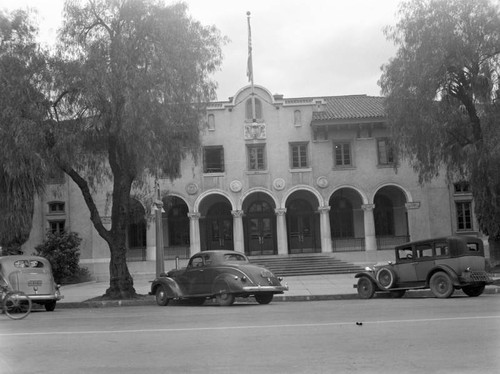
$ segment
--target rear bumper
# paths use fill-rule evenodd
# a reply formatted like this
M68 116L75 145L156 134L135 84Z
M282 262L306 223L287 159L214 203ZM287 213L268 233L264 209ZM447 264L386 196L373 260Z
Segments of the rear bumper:
M64 296L59 293L54 293L56 294L29 294L28 296L32 301L36 302L41 301L39 302L46 301L58 301L64 298Z
M245 292L252 293L268 292L275 293L283 293L284 291L288 291L288 285L285 285L281 286L249 286L243 287L243 291Z

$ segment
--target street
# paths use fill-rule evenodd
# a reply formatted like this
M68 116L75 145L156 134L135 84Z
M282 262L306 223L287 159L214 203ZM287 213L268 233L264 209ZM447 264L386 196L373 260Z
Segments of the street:
M476 298L454 297L450 299L418 298L296 302L275 302L265 306L252 303L238 303L230 307L181 305L103 308L99 309L56 309L53 313L38 309L22 321L12 321L4 315L0 316L0 352L1 373L314 373L441 373L498 372L500 365L500 296L484 295Z

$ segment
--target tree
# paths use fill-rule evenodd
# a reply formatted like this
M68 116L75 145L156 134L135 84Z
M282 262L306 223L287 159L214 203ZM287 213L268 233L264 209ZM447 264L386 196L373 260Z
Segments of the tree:
M28 134L33 132L33 127L45 118L48 103L43 95L46 72L45 56L36 43L35 38L37 31L32 22L28 13L23 11L18 11L8 14L0 13L0 245L6 253L18 253L22 244L27 240L31 229L35 195L43 191L44 183L45 165L36 153L31 152Z
M386 28L386 36L399 47L396 56L383 66L380 82L396 150L401 156L408 158L419 175L421 182L429 181L445 168L450 180L466 180L470 183L475 203L475 212L481 229L489 238L492 264L500 262L500 91L499 83L500 67L500 15L498 4L487 0L415 0L402 3L399 13L400 19L396 26Z
M82 5L77 1L66 1L64 13L64 23L60 33L60 48L51 65L54 76L52 89L53 101L49 120L43 124L43 135L38 137L37 149L44 149L44 158L58 165L80 188L90 212L90 218L99 235L107 242L110 250L110 285L105 296L109 298L130 298L135 296L133 281L126 264L126 232L130 208L129 204L132 188L144 185L150 176L175 178L179 176L180 161L189 154L195 155L199 147L199 127L205 103L214 98L216 85L208 76L221 65L221 45L224 41L216 28L204 26L188 17L186 5L181 3L170 6L151 0L90 0ZM112 183L111 229L104 226L92 193L106 183Z

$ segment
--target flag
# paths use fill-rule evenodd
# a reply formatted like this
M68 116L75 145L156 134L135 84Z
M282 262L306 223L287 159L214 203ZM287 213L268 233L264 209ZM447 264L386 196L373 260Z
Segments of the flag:
M248 50L247 71L247 75L249 82L253 82L253 72L252 51L251 31L250 20L250 12L247 12L248 30Z

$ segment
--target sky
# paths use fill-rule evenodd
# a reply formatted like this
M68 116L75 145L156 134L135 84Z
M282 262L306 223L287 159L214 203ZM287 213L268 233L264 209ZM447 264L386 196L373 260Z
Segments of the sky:
M372 96L380 96L379 79L381 75L381 66L389 61L396 53L396 47L384 37L383 27L395 25L398 7L402 0L185 0L192 18L206 25L215 25L230 41L223 49L224 59L220 70L212 76L218 83L217 100L226 100L249 83L246 74L248 47L247 11L251 11L251 18L254 83L265 87L273 94L282 94L286 98L364 94ZM37 9L41 41L47 44L54 43L57 29L61 24L64 0L0 0L0 9L7 10L29 7ZM173 4L173 0L165 0L165 4Z

